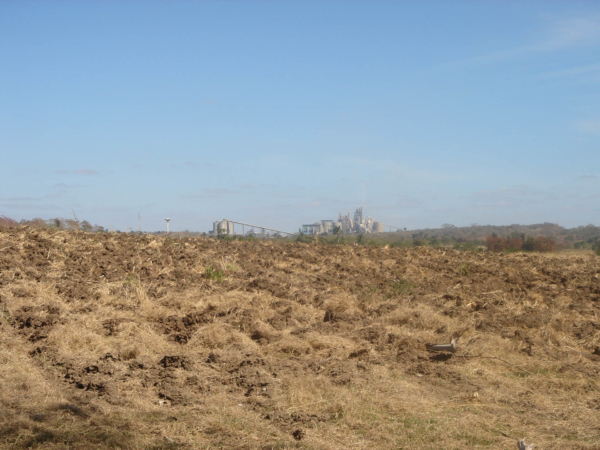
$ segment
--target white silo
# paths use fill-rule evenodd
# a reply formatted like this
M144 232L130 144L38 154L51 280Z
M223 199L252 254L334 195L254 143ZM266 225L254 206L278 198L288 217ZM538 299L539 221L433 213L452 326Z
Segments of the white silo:
M225 219L217 223L217 235L223 234L227 234L227 219L226 221Z

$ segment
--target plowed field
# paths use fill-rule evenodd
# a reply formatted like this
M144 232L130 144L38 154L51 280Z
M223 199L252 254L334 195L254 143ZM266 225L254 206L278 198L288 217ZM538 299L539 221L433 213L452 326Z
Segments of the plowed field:
M513 449L522 437L539 449L600 449L600 258L592 254L495 254L421 248L406 249L356 246L161 238L150 236L38 231L20 228L0 230L0 448L93 448L384 449ZM426 344L448 344L459 335L455 354L428 352Z

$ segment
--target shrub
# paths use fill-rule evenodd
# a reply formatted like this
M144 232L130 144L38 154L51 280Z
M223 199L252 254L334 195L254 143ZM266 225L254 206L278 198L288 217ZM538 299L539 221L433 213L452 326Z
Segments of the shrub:
M26 225L36 229L43 229L48 228L48 226L45 220L41 218L33 218L35 219L28 220L24 220L20 221L21 225Z
M497 252L503 251L505 248L505 241L503 238L491 235L486 237L486 243L488 250L492 251Z
M510 250L511 251L518 251L522 250L523 246L523 242L520 238L516 237L509 237L511 238L506 238L506 248Z
M541 236L536 239L534 247L535 251L542 252L553 252L556 250L557 244L553 239L546 237Z
M499 252L502 251L512 252L523 251L551 252L555 251L557 247L556 241L551 238L545 237L531 238L533 237L518 237L516 236L504 238L492 235L491 235L486 238L486 244L489 251Z
M4 216L0 216L0 227L5 227L9 228L18 226L18 223L14 220L8 217Z
M412 247L412 241L408 240L396 240L389 243L390 247L399 247L408 248Z

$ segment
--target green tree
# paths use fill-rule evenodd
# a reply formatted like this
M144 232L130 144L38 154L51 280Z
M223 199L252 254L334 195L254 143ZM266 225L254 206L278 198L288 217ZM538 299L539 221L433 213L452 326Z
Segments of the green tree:
M342 228L339 226L334 226L332 231L334 235L337 235L337 242L339 245L342 232Z

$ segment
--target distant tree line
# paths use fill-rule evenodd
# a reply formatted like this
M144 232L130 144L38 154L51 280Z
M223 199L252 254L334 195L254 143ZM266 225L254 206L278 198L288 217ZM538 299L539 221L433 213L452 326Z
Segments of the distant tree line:
M21 226L27 226L37 229L79 230L89 232L104 232L106 231L104 227L97 225L93 225L86 220L80 221L74 218L73 219L57 218L48 219L36 218L28 220L24 219L18 222L15 220L5 216L0 216L0 227L5 227L9 228Z
M292 239L297 242L348 245L403 247L413 247L450 248L463 251L477 251L510 252L528 251L549 252L567 248L590 249L600 255L600 228L593 225L582 226L571 229L566 229L555 224L548 223L525 226L521 225L501 226L484 226L458 227L446 223L439 229L418 230L384 233L349 235L334 233L329 236L313 236L300 233L291 238L273 236L274 239ZM104 227L92 224L86 220L80 221L75 217L71 219L62 218L22 220L18 222L6 216L0 216L0 227L16 227L25 225L38 229L75 230L90 232L107 232ZM229 236L223 235L218 237L223 240L254 240L255 236ZM199 236L206 237L205 233L186 232L171 233L175 236ZM157 235L165 232L156 232Z

